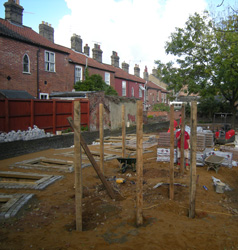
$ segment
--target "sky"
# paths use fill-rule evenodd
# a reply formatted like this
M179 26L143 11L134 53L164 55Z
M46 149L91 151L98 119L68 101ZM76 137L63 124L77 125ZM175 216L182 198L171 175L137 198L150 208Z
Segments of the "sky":
M116 51L120 59L120 68L123 61L129 64L129 72L134 75L134 67L137 63L140 68L140 76L142 77L146 65L149 73L152 73L152 69L156 67L155 60L159 60L165 63L173 59L173 57L165 53L165 44L169 39L171 33L175 31L175 27L183 27L188 18L196 12L200 13L206 9L214 13L222 11L223 8L229 5L237 9L236 0L225 0L221 7L216 7L224 0L99 0L20 0L20 5L24 8L23 17L23 25L30 27L35 31L39 33L39 24L43 21L48 22L54 29L54 39L55 43L71 48L70 39L74 33L80 36L83 41L83 45L88 44L90 48L90 57L95 43L99 44L103 52L102 59L104 63L111 64L111 59L112 51ZM0 18L5 18L5 8L3 4L8 0L0 0Z

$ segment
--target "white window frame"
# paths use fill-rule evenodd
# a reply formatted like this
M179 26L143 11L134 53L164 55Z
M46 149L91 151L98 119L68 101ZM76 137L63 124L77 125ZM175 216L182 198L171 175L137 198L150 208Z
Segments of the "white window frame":
M144 87L141 85L139 85L139 98L142 98L143 96L141 87Z
M134 87L132 87L131 90L131 96L134 97Z
M40 93L39 96L40 98L38 99L43 99L44 100L49 99L49 94L47 93Z
M110 86L110 73L106 72L105 73L105 83Z
M76 83L76 82L81 81L82 81L82 79L83 75L82 77L83 70L81 66L76 65L75 68L75 85Z
M46 51L45 52L45 71L50 72L55 72L55 54L54 52Z
M23 59L23 73L28 73L29 75L30 71L30 59L28 55L29 54L24 54ZM27 62L26 64L24 60L26 56L27 58ZM27 65L27 71L25 71L25 65Z
M122 96L126 96L126 81L122 81Z

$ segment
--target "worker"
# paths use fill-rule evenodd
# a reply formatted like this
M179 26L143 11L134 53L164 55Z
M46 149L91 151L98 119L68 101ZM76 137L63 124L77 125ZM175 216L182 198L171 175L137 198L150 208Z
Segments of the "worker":
M189 170L189 165L188 161L190 145L190 137L187 131L184 131L184 155L186 164L186 168L184 169ZM181 129L180 129L176 132L177 145L177 149L178 163L178 167L180 166L181 150ZM180 128L180 125L179 127Z
M175 132L178 125L176 120L174 120L174 130ZM168 133L170 133L170 126L167 132Z

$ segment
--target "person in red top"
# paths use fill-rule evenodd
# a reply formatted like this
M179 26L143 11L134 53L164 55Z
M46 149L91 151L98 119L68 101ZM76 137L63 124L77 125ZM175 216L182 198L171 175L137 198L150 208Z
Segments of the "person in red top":
M174 120L174 132L178 126L177 122L178 121ZM170 126L169 129L167 132L168 133L170 133Z
M186 165L186 168L188 171L189 167L188 160L190 145L190 141L189 143L190 137L188 133L186 132L188 131L184 131L184 153ZM179 129L176 133L177 145L178 165L180 165L181 151L181 129Z
M176 129L178 125L177 121L175 119L174 121L174 128Z

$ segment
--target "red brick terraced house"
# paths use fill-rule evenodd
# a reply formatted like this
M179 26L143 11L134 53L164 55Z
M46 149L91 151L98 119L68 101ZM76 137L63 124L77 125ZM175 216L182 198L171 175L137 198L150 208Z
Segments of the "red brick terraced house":
M50 94L54 92L65 92L72 91L76 82L84 79L85 75L85 68L87 67L90 74L100 74L106 83L114 87L120 96L140 98L144 101L144 90L145 80L139 77L139 65L134 66L135 75L129 74L129 65L122 62L122 70L119 66L119 58L114 50L111 57L112 65L102 63L102 51L99 44L95 44L92 50L92 58L90 58L90 49L87 43L84 47L84 51L82 51L82 40L79 35L74 34L71 38L71 49L54 43L54 30L48 23L42 22L39 26L39 34L30 28L23 25L22 20L23 7L14 1L9 0L5 4L5 19L0 19L0 55L1 59L0 66L0 89L13 90L24 90L33 96L40 99L48 99Z

